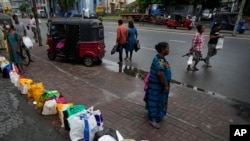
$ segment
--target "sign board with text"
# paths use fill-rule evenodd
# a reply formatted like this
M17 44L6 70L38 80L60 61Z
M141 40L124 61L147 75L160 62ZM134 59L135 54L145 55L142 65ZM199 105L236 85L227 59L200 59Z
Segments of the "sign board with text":
M103 13L104 11L104 7L102 6L96 6L96 13Z

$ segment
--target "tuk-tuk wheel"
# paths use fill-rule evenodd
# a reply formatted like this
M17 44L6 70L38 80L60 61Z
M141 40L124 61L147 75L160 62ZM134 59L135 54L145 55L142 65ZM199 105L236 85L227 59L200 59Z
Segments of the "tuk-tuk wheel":
M91 56L88 56L84 57L83 61L85 66L90 67L94 65L94 60Z
M48 54L48 58L51 60L55 60L56 56L49 51Z
M97 66L98 65L101 65L102 64L102 60L98 58L96 61Z
M174 26L174 30L175 29L178 27Z
M188 30L191 30L192 28L193 27L188 27Z

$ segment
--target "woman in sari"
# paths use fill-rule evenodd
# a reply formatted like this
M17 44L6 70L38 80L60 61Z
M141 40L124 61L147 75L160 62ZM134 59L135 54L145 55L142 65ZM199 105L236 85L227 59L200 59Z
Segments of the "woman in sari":
M158 52L153 59L150 70L148 88L146 92L145 99L144 99L146 103L146 108L148 111L148 115L150 120L149 123L155 128L159 129L160 125L156 122L160 122L167 113L167 104L169 92L171 76L171 71L170 66L168 62L165 58L165 56L169 54L169 46L167 42L159 42L155 47L155 48Z

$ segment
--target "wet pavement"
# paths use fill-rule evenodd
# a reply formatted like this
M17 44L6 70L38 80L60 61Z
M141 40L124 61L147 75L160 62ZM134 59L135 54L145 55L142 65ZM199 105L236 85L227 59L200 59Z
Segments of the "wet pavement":
M119 66L114 62L104 60L102 65L91 67L85 67L82 62L77 62L60 58L53 61L48 60L47 54L45 46L37 46L31 50L33 62L25 69L25 76L32 79L36 82L43 82L45 89L52 90L59 90L65 97L67 101L76 104L83 104L87 107L94 106L102 112L104 119L104 128L110 127L114 129L118 129L125 138L132 138L137 140L164 141L229 141L229 124L250 124L250 114L249 105L228 99L202 91L192 87L187 87L180 83L172 82L170 92L168 110L168 114L164 120L160 122L161 128L158 130L152 128L148 122L147 113L143 99L144 95L142 78L144 75L144 71L132 67L129 62ZM51 135L51 131L59 132L63 139L69 140L69 133L62 128L60 128L58 116L42 116L36 108L30 102L25 96L18 95L17 89L11 86L7 79L1 79L0 83L7 84L7 87L1 85L1 95L5 97L0 99L1 103L7 99L15 105L24 106L23 110L15 109L16 106L2 110L3 114L1 112L2 119L7 116L8 109L13 109L15 114L19 114L19 116L11 115L9 117L13 117L13 127L2 126L8 124L6 120L0 120L1 126L0 135L0 139L7 140L15 137L13 135L20 133L16 132L17 128L21 129L29 125L34 125L33 129L29 130L22 130L28 133L27 140L33 140L35 135L48 139L44 136ZM13 90L12 94L2 94L7 89ZM34 115L20 120L24 115L29 116L26 112ZM41 121L41 125L37 125L37 121ZM27 135L25 134L20 131L21 135ZM22 126L26 121L26 126ZM25 140L25 136L21 137Z

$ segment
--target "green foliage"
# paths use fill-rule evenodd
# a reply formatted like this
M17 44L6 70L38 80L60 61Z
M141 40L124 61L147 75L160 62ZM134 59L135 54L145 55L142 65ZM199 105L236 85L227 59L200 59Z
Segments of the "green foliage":
M21 12L26 12L26 10L27 10L29 6L28 2L24 1L20 4L19 9Z
M102 22L103 22L103 18L104 17L100 16L97 18Z
M68 11L75 2L75 0L56 0L57 4L59 5L61 10L64 11Z

